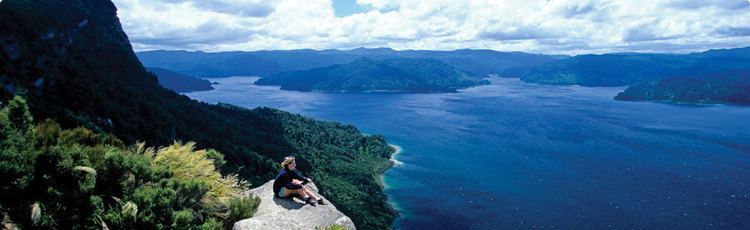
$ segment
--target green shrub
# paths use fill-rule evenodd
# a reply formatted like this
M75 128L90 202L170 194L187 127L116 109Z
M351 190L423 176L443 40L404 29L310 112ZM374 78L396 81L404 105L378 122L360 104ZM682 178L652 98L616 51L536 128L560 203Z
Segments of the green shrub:
M244 197L234 197L230 198L229 203L228 217L226 219L226 228L231 228L234 223L238 221L252 217L255 213L260 203L260 198L253 196L246 196Z
M32 116L29 110L26 102L23 98L19 96L15 96L12 100L8 101L7 105L4 109L4 117L9 121L11 126L17 130L26 131L30 130L33 120Z
M200 228L202 230L219 230L223 229L223 227L222 223L214 218L209 218L206 222L201 225Z
M23 195L29 184L34 170L34 159L36 155L32 148L32 139L33 135L30 131L30 123L32 119L27 116L28 108L22 98L16 96L8 105L0 109L0 203L4 203L3 208L11 213L22 211L27 214L30 203L18 202L23 200Z
M219 169L226 164L226 160L224 158L223 154L213 149L207 149L206 152L206 157L211 160L213 161L214 165L217 170Z
M194 214L193 216L193 211L189 209L185 209L175 212L173 212L172 215L173 222L171 226L171 229L191 229L190 226L192 226L195 221Z

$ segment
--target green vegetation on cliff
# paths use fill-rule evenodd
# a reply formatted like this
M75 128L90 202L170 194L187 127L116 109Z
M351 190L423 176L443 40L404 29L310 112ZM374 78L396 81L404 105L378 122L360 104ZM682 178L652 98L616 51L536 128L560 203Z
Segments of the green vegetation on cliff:
M214 150L194 150L192 143L184 144L176 143L159 149L145 148L143 144L138 144L126 149L123 142L110 134L97 134L85 128L63 129L51 119L35 125L24 100L17 96L0 110L0 204L15 224L22 228L35 229L90 229L107 227L113 229L199 229L220 229L230 226L238 220L251 217L257 207L259 199L251 197L243 197L239 194L246 189L246 183L238 180L236 176L222 176L216 169L222 165L222 155Z
M458 89L483 84L489 84L489 81L482 79L480 75L467 73L436 59L411 59L403 58L382 60L378 61L367 58L359 58L350 63L307 70L277 73L262 78L254 83L258 85L280 85L282 90L309 91L344 92L380 91L401 92L454 92Z
M315 178L322 194L327 197L362 229L381 229L390 227L396 214L386 201L386 197L377 181L380 173L390 166L389 156L394 150L389 147L382 136L365 136L353 126L315 120L269 108L246 109L224 104L212 105L195 101L160 86L154 75L148 73L136 57L116 15L116 9L110 0L78 0L64 1L42 0L3 0L0 4L0 93L0 101L8 101L15 95L24 95L28 102L30 112L38 121L52 119L64 129L74 129L81 126L98 135L113 135L129 146L143 140L148 146L169 146L176 140L194 141L197 149L214 149L224 154L225 165L220 170L225 174L235 174L253 184L261 184L273 178L279 169L278 163L286 155L297 155L300 169ZM172 218L169 213L153 212L150 217L137 218ZM160 187L152 187L141 196L167 191ZM174 219L186 220L188 211L175 214ZM47 181L48 186L56 186L55 181ZM166 183L158 186L184 186ZM18 203L28 208L30 203ZM142 211L137 215L148 215ZM4 204L3 209L12 206Z

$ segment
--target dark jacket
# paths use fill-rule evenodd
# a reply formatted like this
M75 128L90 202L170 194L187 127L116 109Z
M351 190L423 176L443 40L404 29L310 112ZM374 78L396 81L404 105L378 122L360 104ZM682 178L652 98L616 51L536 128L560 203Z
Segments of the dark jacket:
M309 180L299 175L299 173L293 170L282 169L280 173L276 177L273 186L273 190L274 194L278 194L282 187L291 190L301 189L302 185L292 183L293 179L301 180L303 185L309 183Z

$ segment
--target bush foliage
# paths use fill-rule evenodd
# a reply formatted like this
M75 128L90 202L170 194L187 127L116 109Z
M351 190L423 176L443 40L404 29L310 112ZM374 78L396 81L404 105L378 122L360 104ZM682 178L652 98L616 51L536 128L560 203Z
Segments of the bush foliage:
M147 148L142 142L127 149L118 139L107 134L99 134L84 128L64 129L50 119L33 126L25 101L18 96L0 110L0 171L2 186L0 205L16 224L23 228L42 229L85 229L106 227L113 229L220 229L242 219L252 217L259 202L256 197L245 197L240 194L249 185L234 175L223 176L217 171L215 159L221 159L221 154L214 150L194 150L194 143L176 143L159 149Z

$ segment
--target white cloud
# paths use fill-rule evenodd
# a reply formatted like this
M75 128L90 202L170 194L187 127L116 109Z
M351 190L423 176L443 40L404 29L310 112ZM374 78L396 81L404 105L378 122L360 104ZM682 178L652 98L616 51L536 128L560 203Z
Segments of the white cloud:
M213 51L311 48L315 49L369 47L390 47L396 49L428 49L445 50L467 48L546 53L592 53L630 51L655 52L684 52L723 47L750 46L750 2L746 0L712 0L700 1L678 0L652 0L644 1L622 0L550 0L431 0L357 0L368 12L358 13L342 18L335 17L332 0L285 0L269 1L251 0L239 1L217 0L115 0L124 27L136 49L181 49Z

